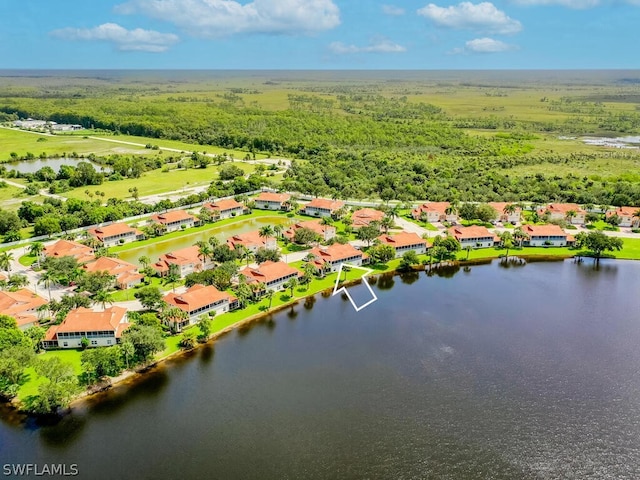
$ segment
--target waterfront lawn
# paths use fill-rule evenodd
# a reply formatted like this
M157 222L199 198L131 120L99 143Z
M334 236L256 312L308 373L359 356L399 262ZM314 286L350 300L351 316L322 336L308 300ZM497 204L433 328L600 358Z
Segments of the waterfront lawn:
M38 355L36 359L47 359L57 357L63 361L72 364L75 372L79 376L82 372L81 361L81 350L70 349L68 350L56 350L46 351ZM38 386L45 382L45 378L38 375L33 367L29 367L25 370L25 374L27 377L27 381L22 385L18 391L18 398L23 400L30 396L37 395L38 393Z
M251 214L224 219L216 222L173 232L157 237L149 238L144 240L132 242L116 246L110 248L110 252L115 253L132 250L153 244L188 235L191 235L225 226L259 217L276 217L288 216L285 212L280 213L275 211L261 210L253 210ZM292 221L296 220L292 217Z
M153 286L157 287L162 291L167 293L173 290L174 285L165 282L163 278L154 276L150 277L150 281L149 285L143 283L129 289L117 290L111 293L110 297L111 301L116 302L131 301L136 300L134 294L140 289L148 286ZM175 282L175 288L177 288L184 285L185 279L181 279Z

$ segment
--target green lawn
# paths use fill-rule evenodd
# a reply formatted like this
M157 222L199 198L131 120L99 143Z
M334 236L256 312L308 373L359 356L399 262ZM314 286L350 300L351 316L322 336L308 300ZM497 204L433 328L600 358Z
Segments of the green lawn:
M52 351L47 351L37 356L38 359L47 359L57 357L64 361L72 364L76 374L80 375L82 372L80 358L81 360L81 350L56 350ZM37 395L38 391L37 390L38 386L45 381L45 378L38 376L33 367L29 367L24 371L27 376L27 380L20 388L18 392L18 396L21 400L27 398L28 396Z
M183 279L178 280L174 285L164 282L164 280L158 277L150 277L150 285L142 284L130 289L118 290L111 293L110 297L113 302L130 301L135 300L134 294L141 288L148 286L156 286L162 291L168 292L185 284Z
M135 249L145 246L168 240L209 230L259 217L272 217L276 218L286 216L286 213L279 213L275 211L261 210L253 210L252 214L229 218L200 226L178 231L172 232L161 236L115 246L110 248L110 253L118 253Z
M37 257L29 254L22 256L18 259L19 263L24 266L30 266L37 261Z
M86 190L93 193L97 191L106 192L106 198L131 198L130 188L136 187L140 196L156 195L196 186L208 185L213 181L218 179L218 166L209 165L206 169L172 169L168 171L156 170L145 172L139 179L126 179L115 181L107 181L100 185L89 186L76 188L61 194L66 197L73 198L87 199ZM234 165L249 173L255 170L255 165L242 162L234 162Z

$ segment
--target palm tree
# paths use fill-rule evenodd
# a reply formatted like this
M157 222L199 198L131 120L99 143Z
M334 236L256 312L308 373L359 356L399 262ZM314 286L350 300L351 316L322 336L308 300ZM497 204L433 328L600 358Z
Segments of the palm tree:
M633 218L635 218L635 220L632 219L632 226L634 222L635 223L638 223L638 226L640 226L640 209L639 209L633 212Z
M400 217L400 212L401 208L400 204L395 204L387 210L387 215L393 220L396 218Z
M220 245L220 242L218 238L214 236L210 236L212 237L209 237L208 242L211 247L215 249L216 247Z
M269 302L267 310L270 310L271 308L272 302L273 296L274 298L275 293L273 290L269 290L265 293L264 297L268 298Z
M291 294L290 295L292 298L294 295L294 291L295 287L299 285L299 283L298 279L294 277L294 278L289 279L284 285L284 287L290 289Z
M394 225L394 221L392 216L388 215L387 215L381 220L380 224L383 229L384 229L385 233L388 233L389 229L393 227Z
M44 250L44 244L41 242L35 242L30 245L29 250L29 255L33 256L34 257L39 258L42 253Z
M170 264L165 278L165 282L172 284L172 289L175 294L175 284L180 278L180 270L178 264Z
M332 218L329 216L323 216L320 222L321 225L331 225L334 223L333 218Z
M509 251L513 246L513 241L509 238L505 239L502 242L503 245L506 249L505 258L504 256L505 261L508 260L509 255Z
M51 284L56 283L58 279L54 273L50 270L44 270L40 275L38 282L38 284L44 284L48 290L49 296L49 300L51 303Z
M273 227L270 225L265 225L259 229L259 237L264 238L272 237L274 233Z
M9 273L11 269L11 262L14 258L13 253L12 253L5 251L4 252L0 252L0 270L3 270Z
M275 235L279 238L283 237L282 236L282 233L284 229L282 225L277 225L273 226L273 231Z
M244 276L240 276L238 285L234 289L235 294L239 301L241 308L244 308L248 299L252 297L252 292L251 287L247 284Z
M519 227L514 230L513 235L513 239L519 242L519 247L522 248L523 242L525 240L528 238L528 235Z
M196 246L198 246L198 258L205 264L208 259L213 259L213 248L207 243L203 241L199 241L201 242L197 242Z
M253 254L246 246L242 245L237 245L235 249L237 255L240 260L246 260L247 267L249 264L254 255Z
M577 212L573 210L570 210L566 212L566 217L568 221L571 225L572 222L572 219L576 217L577 213Z
M145 269L150 265L151 261L149 257L145 255L138 257L138 261L143 267L143 269Z
M307 262L311 262L315 260L315 255L312 253L308 253L303 259L303 261Z
M160 314L160 318L167 324L173 323L172 328L176 331L180 331L179 325L189 318L189 314L185 311L177 307L173 307L164 308Z
M99 304L101 305L103 310L105 310L106 306L107 303L111 305L113 304L113 300L112 300L109 292L105 290L100 290L93 296L92 300L95 305Z
M306 283L306 289L308 292L310 285L311 281L316 272L316 267L310 263L306 263L303 268L304 276L308 278L308 280Z

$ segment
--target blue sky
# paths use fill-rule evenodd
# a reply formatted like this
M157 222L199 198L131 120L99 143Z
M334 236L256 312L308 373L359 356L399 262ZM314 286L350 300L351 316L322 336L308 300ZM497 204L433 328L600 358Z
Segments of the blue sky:
M552 0L458 1L398 0L102 0L0 0L0 68L179 69L479 69L640 68L637 46L640 42L640 0Z

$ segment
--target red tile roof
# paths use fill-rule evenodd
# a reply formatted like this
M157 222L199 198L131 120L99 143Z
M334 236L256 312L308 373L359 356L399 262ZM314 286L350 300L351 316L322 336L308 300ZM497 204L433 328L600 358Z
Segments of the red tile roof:
M539 208L537 212L542 213L548 211L552 213L561 213L566 215L568 211L573 211L578 214L585 213L585 212L580 205L573 203L552 203L547 206Z
M357 256L363 256L362 252L354 247L350 244L342 244L336 243L326 247L323 246L314 248L310 251L318 259L329 262L334 262Z
M88 233L102 241L103 238L127 233L131 233L137 235L141 235L142 232L124 223L114 223L109 225L100 227L92 228L88 229Z
M445 213L450 204L449 202L427 202L414 209L413 212L418 214L424 212L431 212L436 213L440 215L445 215Z
M636 216L635 213L640 211L640 207L620 206L614 210L610 210L606 212L606 216L609 217L615 215L628 217L632 217Z
M240 203L233 199L226 199L224 200L220 200L214 203L206 203L202 206L212 211L219 212L236 209L244 209L243 203Z
M261 237L258 230L253 231L235 235L227 239L227 243L231 249L235 249L239 245L243 245L246 247L250 247L254 246L259 248L267 245L267 242L272 242L274 239L274 237Z
M105 271L112 275L116 276L117 282L121 284L129 283L125 279L131 280L144 278L139 274L137 265L135 265L120 259L111 257L100 257L94 261L86 264L81 267L88 272L92 272Z
M164 298L165 302L189 313L218 301L225 299L231 303L235 302L237 299L228 293L220 291L213 286L207 286L196 284L191 287L185 292L181 294L169 293Z
M93 250L89 247L73 241L63 240L59 240L51 245L45 247L43 252L45 256L58 258L60 257L69 256L75 258L80 264L95 259Z
M486 227L482 226L459 226L455 227L451 227L447 231L459 241L470 239L478 238L489 237L495 238L495 235L489 231Z
M335 227L328 225L324 225L318 220L309 220L307 221L297 222L293 225L283 234L289 238L293 238L295 234L295 231L302 228L306 228L311 230L324 237L326 231L333 229L335 232Z
M246 276L248 283L259 282L263 282L265 283L277 280L295 273L299 276L303 275L299 270L283 262L278 262L266 261L258 266L258 268L247 267L241 270L240 274Z
M170 211L153 215L151 216L151 220L157 223L166 224L177 222L190 221L194 221L195 217L183 210L173 210L175 211Z
M488 205L495 209L498 213L499 214L504 214L505 212L505 208L509 205L511 205L515 202L489 202ZM514 214L515 213L521 212L521 208L517 206L516 207Z
M51 333L75 332L114 331L118 339L122 332L130 326L125 317L127 311L124 307L113 306L101 312L97 312L86 308L81 307L77 309L71 310L61 324L50 328L47 334L49 338L51 329L56 329Z
M393 235L385 234L378 237L381 243L397 248L420 244L426 246L428 242L420 237L420 236L413 232L407 232L403 231Z
M27 289L21 289L15 292L5 291L0 291L0 314L7 315L15 318L19 326L34 322L37 318L31 313L26 313L31 310L35 310L39 307L46 304L47 301Z
M176 264L180 265L192 263L196 264L198 263L202 263L202 258L199 254L200 248L196 245L192 246L170 252L161 256L159 261L169 264Z
M385 216L384 212L370 208L364 208L355 211L351 217L352 221L352 225L355 227L367 226L373 221L381 221Z
M522 225L522 231L531 237L538 236L562 236L566 237L567 235L560 226L552 224L547 224L543 225Z
M271 202L275 202L283 204L288 201L292 197L288 194L284 193L262 192L255 199L256 201Z
M327 209L333 212L339 209L344 206L344 202L336 200L325 199L321 198L315 198L304 207L309 207Z

